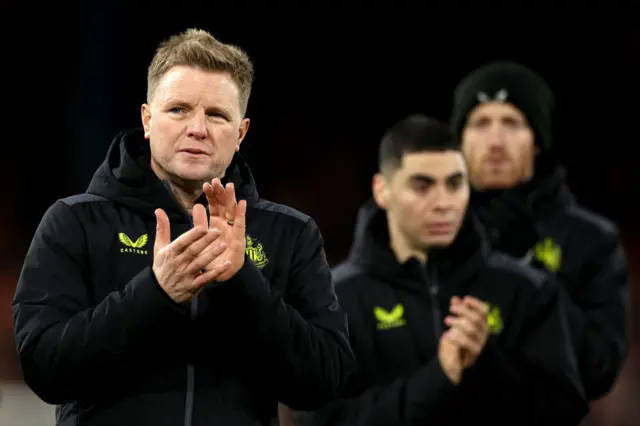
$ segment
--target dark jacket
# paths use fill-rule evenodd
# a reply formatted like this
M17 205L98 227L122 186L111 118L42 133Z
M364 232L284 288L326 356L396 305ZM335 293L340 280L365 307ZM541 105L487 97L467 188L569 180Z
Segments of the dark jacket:
M389 246L386 214L370 201L360 211L354 245L348 260L333 270L339 301L348 314L351 344L360 365L360 373L341 401L333 402L314 414L317 425L369 426L378 425L465 425L487 423L494 425L575 425L586 414L587 408L556 286L541 273L519 264L508 256L489 253L477 225L471 220L466 221L454 243L448 248L429 252L426 265L413 258L403 264L398 263ZM437 356L439 340L445 328L444 317L448 314L450 299L454 296L472 295L490 304L490 338L475 365L464 373L460 385L452 384L441 369Z
M475 193L472 199L472 207L493 237L495 249L506 252L556 276L563 285L560 290L577 352L580 370L587 397L591 400L602 396L611 390L628 353L629 311L627 263L616 226L608 220L580 207L566 185L563 170L557 167L550 172L539 174L530 182L517 188L505 191L495 191L485 194Z
M288 207L259 198L252 175L240 155L236 155L225 176L235 183L237 199L247 199L247 259L238 273L228 282L208 286L193 301L176 305L159 286L151 269L155 230L154 208L163 208L170 218L173 239L192 227L190 215L176 202L167 186L151 171L149 146L138 130L118 136L109 150L108 157L95 174L86 194L59 200L49 208L37 230L25 260L12 307L20 362L26 383L44 401L57 405L58 424L102 426L153 425L266 425L275 414L278 400L294 408L317 407L340 392L354 363L346 334L346 321L336 297L319 230L312 219Z

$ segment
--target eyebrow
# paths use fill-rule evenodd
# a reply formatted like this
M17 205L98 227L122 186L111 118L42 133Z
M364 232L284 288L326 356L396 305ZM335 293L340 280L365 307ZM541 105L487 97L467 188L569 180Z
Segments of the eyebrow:
M434 177L429 175L421 174L414 174L409 179L416 182L422 182L428 184L432 184L438 180ZM464 172L458 171L446 176L445 180L449 182L464 178Z
M178 106L181 107L186 107L190 106L190 103L175 97L170 96L163 99L162 100L164 107L174 107Z
M217 106L207 107L206 110L208 112L212 112L219 113L226 116L230 116L232 112L222 107Z
M177 98L170 98L165 99L165 103L167 107L192 107L192 104L189 102L181 100ZM213 106L206 108L205 112L209 113L211 112L218 113L228 116L232 113L231 112L219 106Z
M512 113L505 113L495 117L485 113L469 120L470 123L485 123L491 121L495 118L499 122L526 122L526 118L516 115Z

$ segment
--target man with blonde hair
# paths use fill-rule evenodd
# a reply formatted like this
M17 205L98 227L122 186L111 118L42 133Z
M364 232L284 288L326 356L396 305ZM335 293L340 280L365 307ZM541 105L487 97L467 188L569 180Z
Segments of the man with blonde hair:
M56 406L57 425L268 425L276 414L277 400L298 409L313 409L339 394L352 368L353 356L346 335L346 320L335 295L319 229L311 218L293 209L259 198L251 171L238 151L250 125L246 110L253 80L253 64L241 49L221 42L203 30L188 30L161 43L149 67L147 102L141 107L142 129L123 132L116 137L103 164L97 170L86 193L58 200L46 211L26 257L13 304L14 326L20 361L26 383L43 400Z
M537 72L521 64L508 61L486 63L469 74L456 86L451 122L454 133L460 138L465 156L469 164L469 176L473 186L470 207L485 227L493 249L521 259L521 261L557 278L562 284L559 288L577 356L580 373L587 399L592 401L607 395L615 384L629 351L629 278L628 263L619 230L615 223L580 204L567 184L566 171L560 162L553 142L552 121L555 97L548 82Z

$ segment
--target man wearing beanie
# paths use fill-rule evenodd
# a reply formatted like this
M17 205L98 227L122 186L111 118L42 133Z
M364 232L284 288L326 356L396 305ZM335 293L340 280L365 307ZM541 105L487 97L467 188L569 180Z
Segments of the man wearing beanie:
M543 78L524 66L509 62L495 62L481 67L463 79L455 90L451 124L456 135L461 139L474 191L470 207L485 227L495 250L506 252L555 275L563 285L560 296L565 304L577 354L583 382L589 400L597 399L611 390L628 352L628 273L625 257L616 226L608 220L582 208L577 202L565 183L564 171L554 157L552 147L551 116L554 98L550 88Z

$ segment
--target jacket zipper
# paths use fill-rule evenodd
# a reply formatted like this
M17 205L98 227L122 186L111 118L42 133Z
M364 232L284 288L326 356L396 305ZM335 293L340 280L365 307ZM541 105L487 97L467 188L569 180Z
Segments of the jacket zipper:
M195 384L195 366L191 363L187 364L186 379L186 392L185 409L184 426L191 426L193 421L194 400ZM197 295L190 300L190 321L194 323L198 310L198 304ZM190 227L193 228L194 226L192 217L190 220Z
M436 339L439 340L443 332L443 327L441 317L441 312L439 304L439 290L437 276L436 272L433 267L429 267L428 264L421 264L420 270L425 284L428 290L432 307L433 325L433 329Z
M195 378L195 365L188 363L186 371L186 390L185 403L184 426L192 426L194 406ZM190 321L194 323L198 309L198 302L197 297L192 298L190 302L190 309L189 313ZM167 181L162 181L165 188L179 207L181 205L175 197L171 188ZM183 207L182 209L189 221L190 229L194 227L193 218ZM205 208L208 216L208 204Z
M195 383L195 366L192 364L187 364L186 391L185 411L184 426L192 426L194 401ZM191 300L190 309L190 317L191 321L194 321L197 311L197 298L195 297Z

